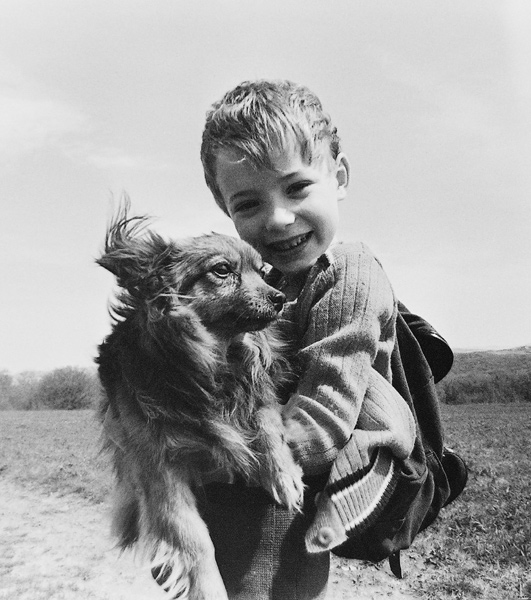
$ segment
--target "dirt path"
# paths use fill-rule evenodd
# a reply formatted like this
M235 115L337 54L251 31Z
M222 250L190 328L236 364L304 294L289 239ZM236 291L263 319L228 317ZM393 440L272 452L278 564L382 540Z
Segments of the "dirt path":
M0 481L0 599L13 600L49 600L54 599L143 600L164 598L146 570L135 565L131 556L120 556L112 548L112 543L108 536L108 519L105 505L92 505L82 498L75 496L41 495L37 491L21 487L9 481Z
M45 495L38 490L23 487L0 476L0 600L158 600L166 597L152 581L147 568L136 565L131 555L118 556L108 535L109 522L106 505L94 505L78 496ZM393 578L385 568L368 567L352 561L334 561L330 581L329 600L378 600L385 597L394 600L413 600L418 597L408 591L407 579L400 581Z

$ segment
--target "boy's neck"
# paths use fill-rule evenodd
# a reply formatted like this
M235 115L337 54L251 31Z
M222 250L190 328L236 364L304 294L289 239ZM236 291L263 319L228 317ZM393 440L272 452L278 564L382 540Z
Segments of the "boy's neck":
M292 301L296 299L302 290L306 282L309 273L312 268L311 266L305 270L294 274L282 274L278 282L277 286L286 296L288 301ZM329 249L333 246L339 243L337 238L335 236L329 247Z
M285 294L288 301L292 301L296 299L304 286L308 274L310 269L299 272L295 274L285 275L282 276L279 282L279 289Z

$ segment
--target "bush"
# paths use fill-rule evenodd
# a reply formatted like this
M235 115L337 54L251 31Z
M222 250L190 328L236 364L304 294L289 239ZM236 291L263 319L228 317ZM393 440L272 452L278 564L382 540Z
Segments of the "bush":
M42 373L31 371L27 371L14 375L5 370L0 372L0 410L29 410L31 407L31 403L39 382L42 377Z
M70 410L92 408L96 407L100 394L100 388L97 376L94 372L74 367L67 367L57 369L43 376L37 386L30 403L32 409L55 409Z
M11 374L7 371L3 370L4 371L0 371L0 410L7 410L12 408L11 398L12 394L13 384L13 378Z
M14 377L10 400L12 408L16 410L30 410L32 406L32 399L35 394L38 385L43 375L42 373L33 371L24 371Z

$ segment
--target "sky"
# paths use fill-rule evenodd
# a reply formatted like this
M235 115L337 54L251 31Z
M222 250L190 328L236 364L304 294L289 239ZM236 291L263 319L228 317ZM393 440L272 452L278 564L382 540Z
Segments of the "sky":
M531 4L526 0L468 0L459 3L436 0L247 0L0 0L0 369L16 373L28 370L46 371L67 366L91 367L98 343L110 332L109 304L114 289L112 276L95 264L113 208L124 193L130 195L133 213L154 215L153 227L165 236L180 237L214 231L235 234L229 219L217 208L204 182L199 155L204 116L210 104L244 79L285 78L307 85L319 96L338 129L352 169L348 198L341 203L340 239L365 241L381 261L400 300L433 324L454 348L509 348L531 344Z

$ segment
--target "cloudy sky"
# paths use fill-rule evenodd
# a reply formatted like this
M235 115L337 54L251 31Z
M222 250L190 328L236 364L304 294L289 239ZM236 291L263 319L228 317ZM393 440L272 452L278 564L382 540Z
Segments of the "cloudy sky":
M341 238L364 240L381 259L402 302L431 321L455 348L503 348L531 344L531 35L531 3L526 1L470 0L459 2L432 0L96 0L0 0L0 273L2 308L0 312L0 371L47 370L68 365L90 366L97 344L109 330L108 303L113 287L112 276L94 264L115 199L127 191L137 212L155 215L155 226L165 235L180 236L211 231L234 233L229 220L215 207L203 179L198 153L203 121L208 105L241 80L256 78L288 78L307 85L318 94L335 121L352 164L353 177L348 200L342 204Z

